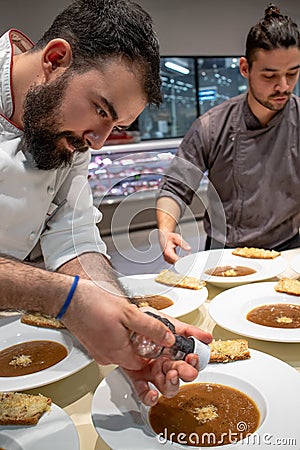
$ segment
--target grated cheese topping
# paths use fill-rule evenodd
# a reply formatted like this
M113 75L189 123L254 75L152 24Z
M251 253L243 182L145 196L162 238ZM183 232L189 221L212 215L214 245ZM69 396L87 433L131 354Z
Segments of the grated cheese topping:
M284 316L280 317L277 317L276 320L277 323L292 323L293 321L294 320L290 317Z
M217 418L218 416L217 407L213 405L206 405L208 406L198 408L194 408L191 412L195 414L195 418L198 422L203 423L205 423L213 420Z
M23 355L17 355L13 356L13 358L9 363L9 365L17 367L26 367L33 363L29 355L25 355L21 354Z

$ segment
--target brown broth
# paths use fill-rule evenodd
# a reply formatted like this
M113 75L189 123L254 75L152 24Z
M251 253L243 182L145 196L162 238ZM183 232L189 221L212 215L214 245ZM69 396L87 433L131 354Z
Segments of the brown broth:
M39 340L41 341L30 341L22 343L3 349L0 353L0 377L15 377L37 372L43 370L56 364L67 356L68 352L64 345L53 341ZM16 360L23 355L29 357L31 362L26 367L16 363Z
M171 299L165 296L159 295L150 295L148 296L137 296L133 297L133 299L138 305L142 304L142 306L149 306L159 310L166 308L173 305L174 303Z
M284 304L273 304L263 305L255 308L248 312L246 316L247 320L257 324L262 325L269 327L280 328L300 328L300 305L292 304Z
M210 269L204 272L209 275L217 276L222 277L230 277L243 276L250 275L256 273L256 270L248 267L242 266L231 266L227 265L229 266L221 266Z
M178 394L172 398L160 397L158 403L150 409L149 420L152 428L158 435L166 437L169 441L199 447L205 447L229 444L242 439L256 430L259 424L260 414L256 404L247 395L236 389L224 385L212 383L191 383L181 387ZM239 428L241 423L245 424L244 429Z

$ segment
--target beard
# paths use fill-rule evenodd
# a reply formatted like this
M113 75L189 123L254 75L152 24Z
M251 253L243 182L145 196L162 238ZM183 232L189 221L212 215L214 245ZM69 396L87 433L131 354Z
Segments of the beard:
M277 112L283 110L290 98L292 94L292 92L290 91L286 91L282 93L275 93L265 98L260 97L253 87L249 79L249 89L251 93L254 98L258 103L271 111ZM286 101L282 104L277 104L272 102L272 99L281 98L286 96Z
M62 127L62 122L60 113L65 94L71 75L65 73L51 83L45 85L33 86L27 92L24 103L24 111L23 115L24 133L21 144L22 150L29 153L32 157L37 168L43 170L54 170L60 168L67 167L72 164L74 153L62 145L65 138L71 146L78 152L85 152L89 149L83 139L79 138L73 133L69 131L60 131Z

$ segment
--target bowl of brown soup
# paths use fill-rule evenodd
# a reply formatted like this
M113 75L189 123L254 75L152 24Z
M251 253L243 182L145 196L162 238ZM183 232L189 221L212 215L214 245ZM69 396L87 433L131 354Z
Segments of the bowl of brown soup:
M240 378L226 374L205 370L198 377L196 382L181 384L178 394L172 398L167 398L161 395L157 404L151 408L141 404L141 415L147 431L155 435L161 444L171 443L176 448L188 449L186 448L223 447L247 439L261 427L267 415L267 403L262 393L253 385Z

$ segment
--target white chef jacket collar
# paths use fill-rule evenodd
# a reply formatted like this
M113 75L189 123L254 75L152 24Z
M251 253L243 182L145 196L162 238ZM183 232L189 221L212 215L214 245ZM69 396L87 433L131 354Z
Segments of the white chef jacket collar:
M12 89L12 59L15 54L26 52L33 46L33 42L21 32L15 29L9 29L0 39L0 71L1 75L0 92L0 113L9 119L13 115L14 109L14 101Z

